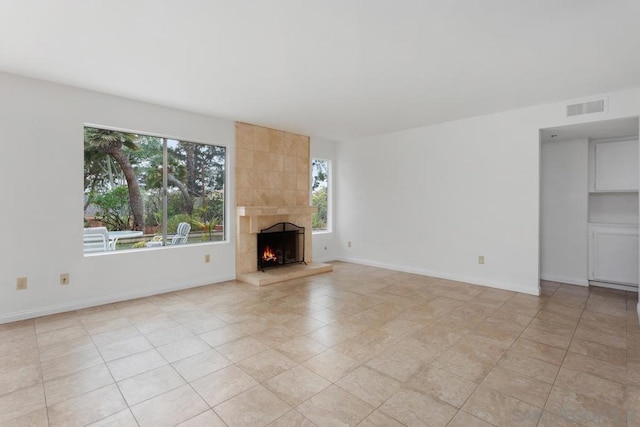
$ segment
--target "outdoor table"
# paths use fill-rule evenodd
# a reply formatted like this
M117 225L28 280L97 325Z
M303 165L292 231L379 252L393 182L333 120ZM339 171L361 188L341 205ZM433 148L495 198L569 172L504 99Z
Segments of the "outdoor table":
M122 238L138 237L143 235L143 231L127 230L121 231L108 231L109 242L109 246L110 250L115 250L116 248L117 241Z

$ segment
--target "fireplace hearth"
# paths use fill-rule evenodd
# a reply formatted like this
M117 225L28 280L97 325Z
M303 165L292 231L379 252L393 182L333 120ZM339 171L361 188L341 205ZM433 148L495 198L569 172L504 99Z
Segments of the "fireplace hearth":
M289 264L306 264L305 259L305 227L301 227L289 222L281 222L260 231L257 235L257 249L258 269L263 271L267 268L277 267Z

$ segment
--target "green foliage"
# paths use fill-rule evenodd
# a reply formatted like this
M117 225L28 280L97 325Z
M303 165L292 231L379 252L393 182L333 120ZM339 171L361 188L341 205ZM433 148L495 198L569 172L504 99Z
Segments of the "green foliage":
M216 221L219 223L223 223L224 211L224 195L218 192L214 192L203 199L202 198L196 199L197 206L194 210L194 216L205 221Z
M213 232L218 224L217 220L214 219L210 221L201 221L194 219L192 222L194 226L202 230L203 233L202 238L203 241L212 241Z
M152 226L156 226L162 224L162 198L161 193L159 189L153 190L147 190L145 197L145 223Z
M162 179L161 170L163 155L163 150L161 138L143 135L139 135L137 142L138 150L128 153L132 163L135 165L136 173L139 183L143 188L152 189L159 189L162 185Z
M129 229L131 217L131 210L129 204L128 188L125 186L118 186L111 190L101 194L90 197L91 202L97 206L98 210L96 219L100 221L111 230L125 230Z
M119 185L125 185L126 181L122 168L114 159L114 155L118 152L124 153L135 165L137 158L134 153L139 149L136 143L137 135L133 134L89 127L84 127L84 182L85 192L97 191L102 193L112 189Z
M312 205L318 208L317 213L314 213L312 217L312 228L315 230L323 230L327 229L328 219L328 186L329 162L326 160L312 159Z
M172 216L181 213L187 213L186 205L185 201L181 193L172 191L167 192L167 206L168 216Z
M328 161L324 160L314 159L312 161L312 175L313 179L312 186L312 191L317 190L321 186L327 186L328 178Z
M167 223L167 234L175 234L177 230L178 225L182 222L186 222L193 226L192 219L189 215L184 213L180 213L169 217Z
M312 195L312 205L318 207L317 213L314 213L312 217L312 228L322 230L327 229L328 213L328 197L327 186L321 187L314 191Z
M108 154L116 147L120 147L124 146L134 150L138 149L136 142L138 137L136 134L97 128L85 127L84 130L85 150L88 148L93 148Z

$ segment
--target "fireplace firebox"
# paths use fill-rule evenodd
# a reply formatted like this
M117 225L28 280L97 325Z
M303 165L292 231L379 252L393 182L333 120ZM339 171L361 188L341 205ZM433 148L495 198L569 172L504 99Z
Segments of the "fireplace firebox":
M262 271L266 268L276 267L296 263L305 263L305 228L288 222L282 222L262 230L257 236L257 249L258 269Z

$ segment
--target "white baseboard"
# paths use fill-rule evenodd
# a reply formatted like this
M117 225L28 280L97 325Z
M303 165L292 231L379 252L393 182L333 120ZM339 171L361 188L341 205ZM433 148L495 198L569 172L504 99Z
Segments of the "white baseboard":
M318 258L313 258L313 262L326 263L327 263L338 260L337 258L333 257L316 257Z
M385 263L361 259L346 257L342 257L338 259L340 261L380 268L403 272L463 282L477 285L490 287L538 296L540 291L539 286L534 290L515 285L508 283L498 282L472 277L460 275L454 273L437 271Z
M213 284L231 280L235 280L235 275L231 276L222 276L214 278L204 283L186 283L160 288L153 288L98 297L74 301L67 303L42 307L5 314L0 316L0 324L29 319L92 307L106 304L130 300L155 295Z
M580 278L574 278L570 277L541 274L540 279L542 280L555 282L568 284L587 287L589 285L589 281L585 278L586 279Z

